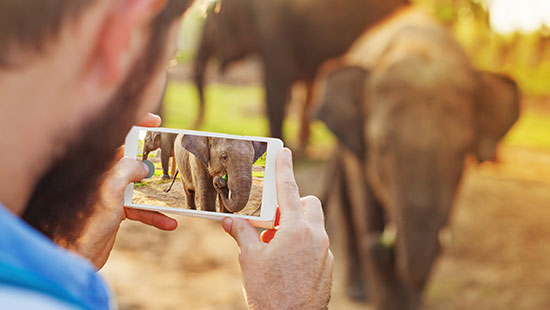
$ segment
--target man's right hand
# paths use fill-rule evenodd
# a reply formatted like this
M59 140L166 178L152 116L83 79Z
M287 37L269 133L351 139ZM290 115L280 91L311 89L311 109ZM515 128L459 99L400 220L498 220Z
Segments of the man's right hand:
M333 256L329 248L329 240L324 225L324 217L319 199L311 196L300 199L293 173L291 151L285 148L277 157L277 193L280 212L280 225L272 240L268 243L262 242L256 230L247 220L224 218L223 227L236 241L240 249L239 259L243 275L243 283L246 299L250 309L272 310L297 309L327 309L332 285Z

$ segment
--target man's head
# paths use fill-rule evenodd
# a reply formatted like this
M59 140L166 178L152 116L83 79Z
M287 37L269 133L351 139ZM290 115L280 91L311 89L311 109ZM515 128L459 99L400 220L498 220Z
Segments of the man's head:
M0 132L12 128L8 137L0 138L0 144L14 152L0 154L7 175L15 178L0 191L0 201L13 211L22 214L25 220L52 238L72 242L77 238L86 218L91 214L94 197L102 176L112 163L115 151L132 125L157 105L165 82L165 65L174 52L179 19L193 0L64 0L32 1L0 1L0 96L3 100L0 106Z

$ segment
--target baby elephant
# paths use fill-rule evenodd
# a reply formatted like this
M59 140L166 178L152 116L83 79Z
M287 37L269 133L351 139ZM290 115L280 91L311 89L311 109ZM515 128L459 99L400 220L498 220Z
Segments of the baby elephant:
M266 151L266 143L253 141L185 135L181 134L176 137L174 150L177 164L186 197L187 205L190 209L198 209L208 211L216 211L216 197L219 197L220 212L232 213L241 211L247 205L252 189L252 166Z
M174 142L176 138L177 134L171 133L148 131L144 139L143 154L143 160L147 160L149 153L157 149L161 148L161 160L163 171L163 175L162 179L165 180L170 179L169 168L169 159L174 156ZM172 169L171 171L174 175L176 169L175 158L172 161Z

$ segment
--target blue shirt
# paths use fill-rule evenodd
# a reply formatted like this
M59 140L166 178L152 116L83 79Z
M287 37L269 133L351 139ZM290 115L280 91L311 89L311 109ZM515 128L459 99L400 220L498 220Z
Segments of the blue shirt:
M45 236L33 228L24 221L7 210L0 203L0 305L9 309L114 309L112 302L110 291L104 280L98 275L97 270L90 262L67 250L58 246Z

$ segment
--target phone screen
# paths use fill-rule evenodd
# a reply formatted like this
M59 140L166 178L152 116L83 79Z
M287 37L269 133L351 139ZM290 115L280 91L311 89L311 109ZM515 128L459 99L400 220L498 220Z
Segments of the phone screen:
M137 160L149 160L154 166L154 174L149 178L133 184L132 204L150 206L213 212L257 217L261 215L262 201L264 187L268 142L262 141L211 136L195 134L160 131L153 129L139 129L136 156Z

